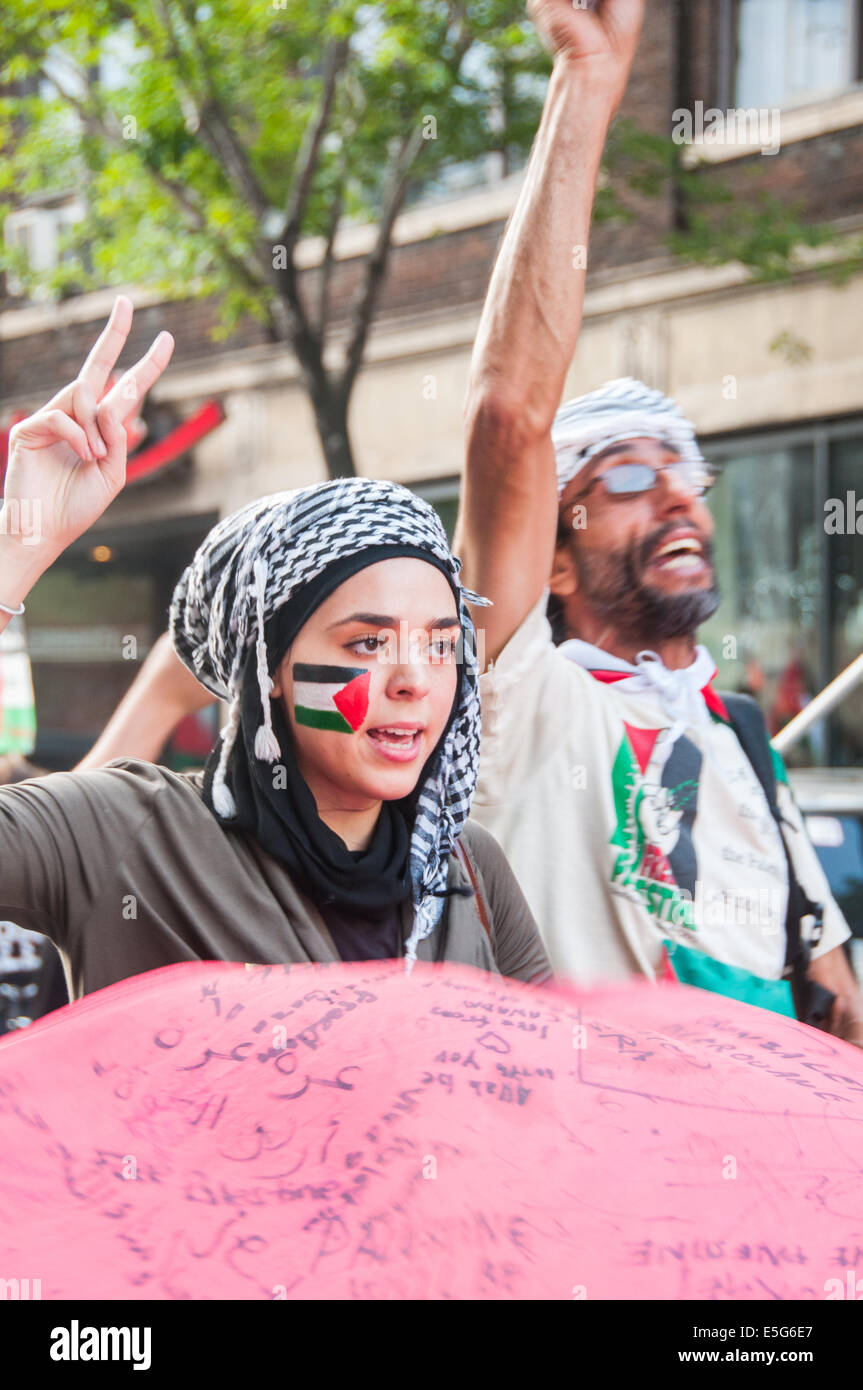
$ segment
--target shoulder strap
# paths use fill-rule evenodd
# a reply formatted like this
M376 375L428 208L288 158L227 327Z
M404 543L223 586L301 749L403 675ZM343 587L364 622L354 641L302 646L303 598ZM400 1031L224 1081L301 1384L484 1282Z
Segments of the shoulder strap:
M790 974L798 1016L813 1023L829 1014L833 998L809 980L806 973L812 946L818 943L823 929L823 905L810 899L798 881L783 830L783 819L777 803L776 779L766 724L761 709L752 697L741 693L720 693L727 710L736 735L762 786L772 815L777 825L786 860L788 879L788 904L786 916L786 974ZM804 942L801 933L802 918L811 915L814 920L810 939Z
M767 729L763 714L756 701L750 696L739 693L723 693L720 697L729 714L735 732L761 784L774 818L779 818L779 813L776 798L776 782Z
M493 944L493 938L486 905L472 861L461 839L458 839L455 844L453 852L467 875L473 888L475 897L475 903L481 922L490 942Z
M804 895L798 883L783 832L781 815L777 803L776 781L766 725L761 709L752 697L744 694L722 692L721 697L739 741L762 786L772 815L779 831L786 859L789 886L788 905L786 917L786 967L793 965L802 952L800 926L805 910L803 898L812 911L815 907Z

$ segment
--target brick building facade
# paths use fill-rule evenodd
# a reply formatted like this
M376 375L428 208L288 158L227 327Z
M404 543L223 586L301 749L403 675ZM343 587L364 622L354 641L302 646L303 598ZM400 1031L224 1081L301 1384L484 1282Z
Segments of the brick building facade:
M728 474L717 497L717 552L726 600L708 635L726 685L757 689L774 721L783 722L787 705L812 693L863 647L863 570L852 537L824 533L823 501L852 485L863 456L863 400L858 325L863 317L863 273L837 286L819 270L821 252L791 281L759 285L734 264L711 267L675 262L664 239L680 221L681 205L668 187L660 198L627 196L634 221L597 224L591 241L584 327L566 390L571 395L617 375L633 374L677 397ZM160 629L172 585L192 549L213 520L261 493L316 481L326 476L313 421L292 357L256 323L244 322L226 343L209 339L217 306L204 300L162 304L143 287L128 288L137 308L129 361L164 327L177 341L173 365L153 394L153 406L170 424L218 398L226 419L182 461L129 488L35 590L28 605L42 749L45 759L67 763L86 747L136 668L111 653L119 634L137 634L139 656ZM781 111L781 148L771 155L741 143L704 145L699 154L742 206L767 193L804 209L804 218L833 224L837 238L859 238L863 229L863 102L859 63L860 1L827 0L835 32L806 39L814 66L830 80L807 92L794 15L807 9L802 0L653 0L622 114L658 135L669 136L677 110L734 107L737 78L757 84L759 6L783 19L784 78L772 52L765 58L765 107ZM519 174L447 203L416 207L402 215L368 351L351 405L351 432L359 471L416 486L452 518L463 454L461 412L472 342L496 249L519 188ZM0 428L15 410L31 411L77 371L114 297L111 290L52 304L0 303ZM344 323L374 229L351 227L340 236L333 279L334 327ZM858 762L857 711L853 702L803 755ZM314 247L304 247L309 287L316 276ZM102 660L99 703L93 701L93 661ZM98 543L111 553L106 564L92 558Z

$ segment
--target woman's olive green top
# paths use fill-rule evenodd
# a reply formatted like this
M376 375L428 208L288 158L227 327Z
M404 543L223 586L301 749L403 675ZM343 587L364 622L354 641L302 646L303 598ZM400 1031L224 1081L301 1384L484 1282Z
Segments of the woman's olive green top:
M328 962L340 959L334 940L315 904L295 885L286 866L266 852L249 833L225 831L201 799L203 773L178 774L140 760L118 760L98 770L54 774L0 789L0 918L47 935L60 950L72 999L128 977L172 963L198 959L266 963ZM468 822L462 836L482 892L492 932L489 939L472 896L447 896L436 931L418 945L419 960L452 960L526 981L545 982L552 972L533 917L497 842L482 827ZM469 884L461 865L450 857L448 886ZM402 952L411 928L412 906L402 906Z

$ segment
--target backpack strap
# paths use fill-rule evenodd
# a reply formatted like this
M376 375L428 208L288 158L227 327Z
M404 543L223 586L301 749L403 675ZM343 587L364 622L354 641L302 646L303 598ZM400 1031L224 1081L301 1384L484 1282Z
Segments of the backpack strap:
M475 903L481 922L490 942L493 947L493 937L486 905L472 861L461 839L455 842L453 852L468 877L474 891Z
M785 975L789 977L798 1018L819 1027L829 1016L835 995L810 980L807 972L812 948L820 940L823 930L823 904L811 901L798 881L783 829L785 823L778 806L775 770L764 716L758 704L752 697L739 693L721 693L720 697L729 715L733 729L762 787L779 834L785 856L788 876L788 901L785 926L786 934ZM813 929L807 941L803 939L801 928L802 919L807 916L813 917Z

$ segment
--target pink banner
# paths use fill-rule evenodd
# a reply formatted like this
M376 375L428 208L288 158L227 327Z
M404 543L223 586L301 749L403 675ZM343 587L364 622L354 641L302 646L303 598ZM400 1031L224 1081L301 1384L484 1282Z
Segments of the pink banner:
M849 1045L775 1015L682 986L634 984L589 994L534 989L461 967L420 966L407 978L401 962L297 967L196 963L168 967L101 992L0 1043L0 1279L37 1282L42 1298L199 1299L703 1299L844 1298L863 1267L863 1056Z

